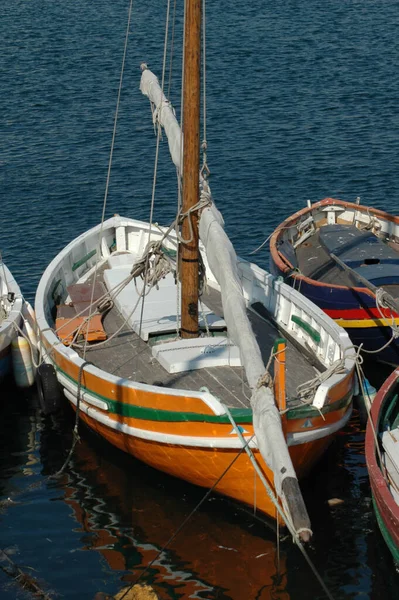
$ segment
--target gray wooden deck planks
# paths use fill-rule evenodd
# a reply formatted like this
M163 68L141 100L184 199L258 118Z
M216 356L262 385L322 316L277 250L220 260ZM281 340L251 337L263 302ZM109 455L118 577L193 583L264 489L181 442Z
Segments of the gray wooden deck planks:
M250 406L251 391L246 381L243 368L227 366L201 369L189 372L168 374L152 355L152 348L123 323L123 319L115 306L104 316L103 325L110 339L106 343L89 345L86 358L102 369L119 377L148 384L197 391L204 387L230 407L242 408ZM316 372L299 350L288 341L287 352L286 385L288 398L295 399L297 385L315 377ZM263 360L267 364L276 339L282 336L273 324L263 319L251 311L247 312L261 349ZM212 288L203 299L216 314L222 316L222 306L220 294Z

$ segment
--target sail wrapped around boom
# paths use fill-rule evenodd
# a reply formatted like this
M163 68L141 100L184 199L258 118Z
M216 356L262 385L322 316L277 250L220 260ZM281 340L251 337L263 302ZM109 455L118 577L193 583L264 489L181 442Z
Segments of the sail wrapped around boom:
M181 129L177 121L173 107L163 93L159 84L158 78L146 67L145 63L141 64L142 74L140 85L140 91L149 98L154 108L153 115L154 126L158 122L164 129L167 136L169 148L172 160L179 172L181 172L182 148L182 134Z
M258 385L265 372L265 367L260 350L247 315L246 306L237 269L237 257L232 244L224 230L222 216L213 203L209 208L205 208L202 212L199 224L199 233L206 250L209 265L220 286L223 306L224 317L230 337L240 351L241 360L244 367L247 379L252 391L251 404L253 411L254 426L258 445L262 455L275 474L275 484L277 491L281 494L281 481L287 477L296 477L282 430L280 416L275 404L273 392L270 388Z
M282 428L280 415L274 401L274 395L271 389L260 384L260 380L266 371L260 350L247 315L246 306L237 267L237 257L232 244L225 232L223 218L212 201L209 206L202 210L199 223L199 236L205 247L209 265L221 288L224 317L230 338L240 350L241 360L244 366L248 382L252 391L251 404L253 412L253 420L257 444L264 459L274 473L274 482L277 493L284 496L284 481L294 482L294 487L299 487ZM154 108L154 119L165 129L172 159L180 174L182 161L182 133L171 105L162 92L157 77L143 65L140 89L149 99ZM210 199L210 192L207 184L199 174L201 188Z

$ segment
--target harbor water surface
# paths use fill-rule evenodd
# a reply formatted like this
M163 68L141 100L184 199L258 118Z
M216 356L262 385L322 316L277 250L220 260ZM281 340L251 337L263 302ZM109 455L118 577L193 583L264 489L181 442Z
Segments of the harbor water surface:
M362 202L396 214L399 196L399 37L399 2L391 0L353 0L265 2L253 0L249 3L222 0L207 5L207 158L213 195L238 254L268 269L267 243L257 254L252 254L284 218L311 202L330 196L352 201L360 196ZM327 598L300 551L283 535L278 546L275 533L255 516L223 498L212 496L203 503L168 547L163 548L206 492L165 476L116 451L83 428L71 462L60 478L50 478L63 464L72 442L73 416L68 408L57 419L40 417L35 397L9 389L0 391L0 548L53 598L92 600L98 591L113 594L139 578L152 585L162 599L197 598L229 600L298 600ZM31 304L43 270L61 248L101 219L129 4L126 0L88 2L83 0L13 0L0 5L0 115L1 253ZM364 455L364 432L356 409L348 427L339 433L324 460L303 485L315 535L306 552L334 599L364 598L393 600L399 597L399 577L375 522ZM156 143L148 100L139 93L140 62L144 60L161 78L166 2L136 0L133 9L106 215L118 214L149 220ZM166 225L175 217L174 171L163 140L154 206L156 220ZM31 597L0 569L0 597L5 600ZM171 82L170 97L177 108L180 97L179 84ZM177 33L173 69L178 78L180 50ZM370 377L378 383L385 372L368 365ZM177 30L181 25L181 9L177 10Z

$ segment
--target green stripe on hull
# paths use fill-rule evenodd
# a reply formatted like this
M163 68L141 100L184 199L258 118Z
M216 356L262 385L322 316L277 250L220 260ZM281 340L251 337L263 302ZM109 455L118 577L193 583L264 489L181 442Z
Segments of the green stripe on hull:
M96 398L106 403L111 414L116 414L122 416L146 420L170 422L204 422L224 424L230 422L228 415L213 415L198 413L175 411L170 411L133 405L110 399L94 392L81 385L81 393L87 393ZM249 424L252 423L252 412L251 408L245 409L230 408L230 411L236 422ZM76 386L79 384L64 371L55 365L57 370Z
M84 264L91 258L96 254L96 249L94 249L77 261L72 265L72 271L74 271L78 268Z
M376 502L374 496L372 498L375 513L378 525L384 539L391 553L396 564L399 565L399 549L396 545L380 513Z
M223 424L230 423L228 415L213 415L198 413L164 410L138 406L110 399L94 392L81 385L81 393L88 393L94 397L106 403L110 413L122 416L146 420L170 422L203 422ZM320 411L309 406L302 406L288 411L286 415L288 419L300 419L320 416ZM230 408L230 412L237 423L246 424L252 424L252 409L248 408L246 409ZM331 405L327 405L321 412L324 414L345 406L350 402L351 393L339 401ZM55 365L56 369L76 386L79 384L64 371Z
M320 416L320 412L324 415L339 409L343 408L349 404L352 398L352 391L351 391L339 400L331 404L329 404L324 407L320 411L314 408L310 405L303 405L292 409L288 411L287 416L288 419L295 419L310 418Z

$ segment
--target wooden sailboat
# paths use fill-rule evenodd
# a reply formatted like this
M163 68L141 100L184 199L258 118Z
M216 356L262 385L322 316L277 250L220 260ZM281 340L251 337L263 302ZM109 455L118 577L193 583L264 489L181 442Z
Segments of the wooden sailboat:
M154 103L160 126L177 131L169 145L183 185L183 204L177 222L183 226L162 227L116 215L76 238L50 263L39 284L35 303L43 359L52 365L66 396L83 421L110 443L161 471L241 501L274 519L283 519L301 540L310 539L310 524L297 479L307 473L327 448L335 432L345 425L351 415L354 363L348 336L320 310L296 292L255 265L237 259L205 181L199 177L200 1L189 0L186 7L183 135L154 75L144 67L141 88Z
M365 452L373 499L373 503L378 525L396 564L399 565L399 432L399 371L397 368L387 379L379 390L372 404L370 418L368 422L366 431Z
M271 271L280 276L321 308L340 325L344 327L355 345L372 354L372 358L395 366L399 364L399 344L396 330L399 324L399 218L374 208L330 198L326 198L295 213L279 225L270 239Z

